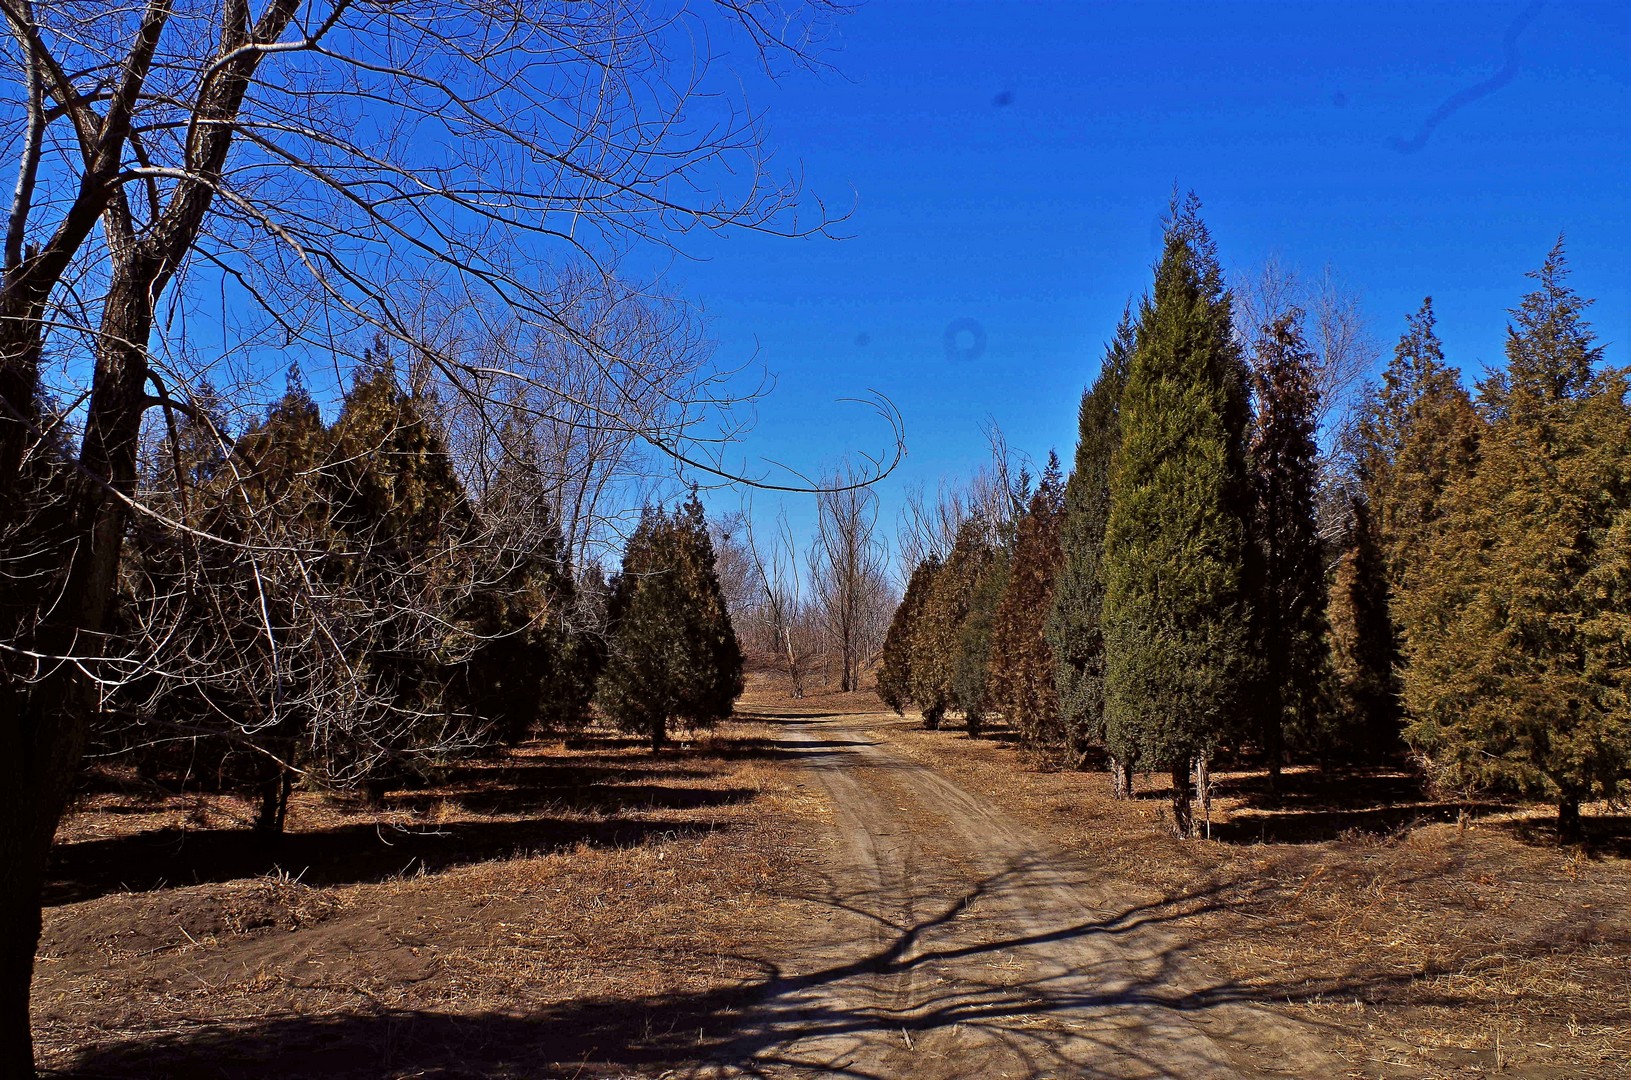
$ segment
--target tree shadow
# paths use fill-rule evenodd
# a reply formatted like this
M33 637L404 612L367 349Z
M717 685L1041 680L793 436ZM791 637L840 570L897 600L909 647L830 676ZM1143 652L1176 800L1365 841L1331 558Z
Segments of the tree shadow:
M876 891L833 880L819 900L838 913L861 916L862 928L840 953L843 959L792 972L766 957L744 957L760 974L746 984L690 993L593 997L528 1009L461 1014L423 1009L381 1009L329 1015L287 1015L108 1040L84 1049L60 1076L91 1078L204 1075L276 1080L293 1075L375 1080L398 1077L611 1076L656 1072L675 1077L717 1076L722 1066L746 1076L785 1076L788 1069L859 1078L911 1074L922 1059L888 1057L897 1048L946 1031L989 1040L996 1051L1036 1065L1049 1075L1122 1076L1143 1053L1159 1054L1174 1025L1194 1016L1208 1033L1227 1035L1240 1016L1228 1007L1368 994L1395 976L1243 983L1196 977L1186 944L1167 934L1165 947L1139 952L1138 975L1131 976L1115 950L1088 951L1086 968L1017 978L999 961L1028 948L1064 949L1091 938L1137 936L1224 907L1228 900L1209 888L1034 932L982 940L942 935L965 913L1020 888L1037 867L1015 864L903 923L875 914ZM853 989L898 979L916 987L910 1006ZM1085 1028L1073 1020L1093 1014L1108 1020Z
M689 836L734 828L730 823L711 821L672 822L629 818L595 821L540 816L518 820L484 821L401 827L372 822L263 838L246 829L166 829L56 845L49 862L43 903L52 906L82 901L115 892L143 891L252 878L282 871L312 886L328 886L381 881L409 873L435 872L467 864L547 853L577 846L626 847L656 838Z
M1212 824L1212 838L1229 844L1315 844L1359 834L1380 836L1398 833L1422 824L1457 821L1464 812L1470 817L1484 816L1507 808L1495 803L1437 803L1341 810L1286 810L1273 812L1237 814L1229 820Z
M449 806L484 815L512 816L548 810L620 815L635 810L692 810L738 804L752 800L754 789L738 787L719 789L652 784L585 783L581 784L528 784L511 786L487 786L475 791L462 790L449 793L432 791L392 793L383 800L386 807L427 811L439 806Z
M1566 841L1560 836L1555 815L1538 815L1495 823L1496 827L1522 842L1535 846L1556 847L1571 843L1576 844L1583 853L1594 859L1610 859L1631 860L1631 815L1623 814L1595 815L1581 818L1582 834L1576 841Z

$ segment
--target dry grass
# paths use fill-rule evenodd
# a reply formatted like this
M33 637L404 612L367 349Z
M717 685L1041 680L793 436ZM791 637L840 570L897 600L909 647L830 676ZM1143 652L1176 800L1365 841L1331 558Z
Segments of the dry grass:
M64 825L35 988L35 1024L42 1066L70 1074L147 1076L169 1074L299 1075L593 1075L608 1062L684 1059L684 1040L670 1029L690 1001L705 1018L729 1009L731 992L764 977L764 963L747 944L775 941L788 913L778 887L810 860L811 822L825 811L770 754L768 731L735 721L658 757L611 733L535 745L461 771L443 788L394 794L376 811L299 794L285 841L267 849L241 829L248 809L230 798L91 796Z
M1229 840L1181 841L1170 835L1164 777L1139 776L1140 799L1116 802L1105 774L1040 769L1007 741L969 738L959 730L935 731L880 711L875 731L910 755L945 771L1124 882L1129 891L1163 899L1170 913L1183 915L1219 985L1284 1000L1293 1011L1328 1028L1334 1044L1359 1075L1414 1077L1622 1077L1631 1071L1631 867L1609 819L1595 822L1604 838L1595 849L1562 849L1549 840L1546 807L1464 807L1416 797L1400 806L1367 798L1375 790L1394 797L1405 778L1387 774L1347 777L1291 776L1285 810L1264 809L1252 774L1220 774L1213 833Z

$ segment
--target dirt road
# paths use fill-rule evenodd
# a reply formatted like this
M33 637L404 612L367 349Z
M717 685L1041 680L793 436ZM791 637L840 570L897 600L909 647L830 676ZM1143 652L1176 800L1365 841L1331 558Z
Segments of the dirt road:
M1205 974L1203 942L1192 940L1151 899L1118 895L1117 883L940 773L905 756L876 731L884 716L830 715L789 709L766 715L784 725L783 745L831 801L835 817L822 885L805 898L806 925L788 928L789 940L805 940L796 964L777 973L728 1050L720 1075L895 1077L1182 1077L1341 1076L1340 1063L1318 1051L1311 1031Z

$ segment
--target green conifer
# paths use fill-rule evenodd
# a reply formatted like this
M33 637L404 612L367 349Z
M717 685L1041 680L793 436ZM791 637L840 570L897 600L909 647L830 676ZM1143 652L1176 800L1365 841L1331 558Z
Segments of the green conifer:
M1542 795L1556 802L1561 835L1578 835L1580 802L1620 794L1631 774L1631 546L1631 419L1626 372L1596 370L1602 355L1582 314L1589 304L1568 288L1562 250L1555 247L1534 277L1540 284L1514 312L1507 339L1507 370L1486 384L1485 404L1492 421L1482 440L1478 468L1446 490L1444 520L1399 602L1408 658L1402 685L1413 718L1406 735L1437 775L1450 782Z
M691 500L671 514L648 508L626 548L622 570L613 583L607 605L609 653L595 693L600 706L622 729L649 737L654 753L662 748L672 724L704 728L728 716L742 689L742 657L715 570L712 546L701 504L693 491Z
M990 555L979 569L969 595L969 606L958 633L957 652L952 674L952 699L955 707L963 713L969 735L978 738L989 706L989 667L993 627L997 611L1011 574L1011 551L1007 544L998 544L991 549Z
M1240 730L1256 675L1252 609L1255 550L1251 538L1252 495L1246 450L1248 403L1246 371L1231 329L1231 304L1212 245L1193 196L1173 216L1151 298L1141 305L1136 344L1120 406L1121 442L1113 457L1104 563L1105 714L1107 747L1117 759L1172 770L1174 824L1186 836L1192 829L1190 770L1198 758L1203 763L1223 736Z
M1377 761L1400 746L1402 729L1396 636L1392 620L1385 565L1367 502L1362 497L1352 500L1353 528L1349 545L1336 562L1326 611L1339 714L1330 747L1356 760Z
M1262 679L1255 706L1258 738L1268 760L1271 791L1277 792L1287 730L1303 745L1324 745L1329 655L1325 621L1325 569L1314 509L1318 477L1316 360L1304 342L1301 311L1293 309L1263 328L1251 356L1254 408L1251 453L1256 498L1255 533L1262 552L1262 587L1255 607Z
M898 715L903 715L905 706L912 702L911 679L911 642L918 621L926 604L932 582L941 565L939 560L931 555L913 569L904 595L893 616L883 644L877 671L876 689L880 699Z
M1449 486L1470 473L1476 461L1482 424L1456 368L1447 364L1436 331L1431 297L1411 317L1379 384L1370 394L1357 426L1354 453L1358 475L1386 564L1389 587L1396 593L1405 587L1413 563L1431 541L1444 514L1443 499Z
M1057 456L1051 453L1038 487L1018 525L1011 571L994 620L987 680L990 707L1001 713L1026 744L1034 748L1058 748L1059 706L1054 683L1055 659L1044 631L1051 608L1062 555L1060 539L1064 492Z
M1083 397L1079 411L1079 435L1074 466L1066 486L1060 534L1061 564L1047 619L1046 636L1055 661L1055 682L1060 708L1059 724L1051 731L1037 734L1038 741L1061 748L1073 762L1079 761L1086 746L1104 741L1104 644L1102 618L1104 591L1104 537L1109 515L1112 458L1121 441L1120 404L1137 335L1130 311L1125 310L1115 337L1107 349L1099 376ZM1117 794L1130 794L1131 760L1111 763Z
M982 572L994 556L988 537L991 530L983 515L974 514L960 525L944 566L934 575L923 611L913 630L910 666L911 695L928 728L938 728L946 712L958 704L956 679L963 652L962 631Z

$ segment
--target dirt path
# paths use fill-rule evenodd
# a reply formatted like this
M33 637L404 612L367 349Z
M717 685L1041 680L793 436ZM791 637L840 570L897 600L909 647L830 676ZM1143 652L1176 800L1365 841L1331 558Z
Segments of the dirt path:
M1204 975L1203 943L1188 939L1148 897L1118 895L1117 883L930 767L903 757L875 729L879 716L823 714L781 710L785 746L834 805L834 829L822 886L806 898L807 925L788 932L809 937L795 965L778 973L728 1049L722 1075L897 1077L1222 1077L1339 1075L1338 1062L1317 1051L1312 1031L1250 1000L1249 995Z

